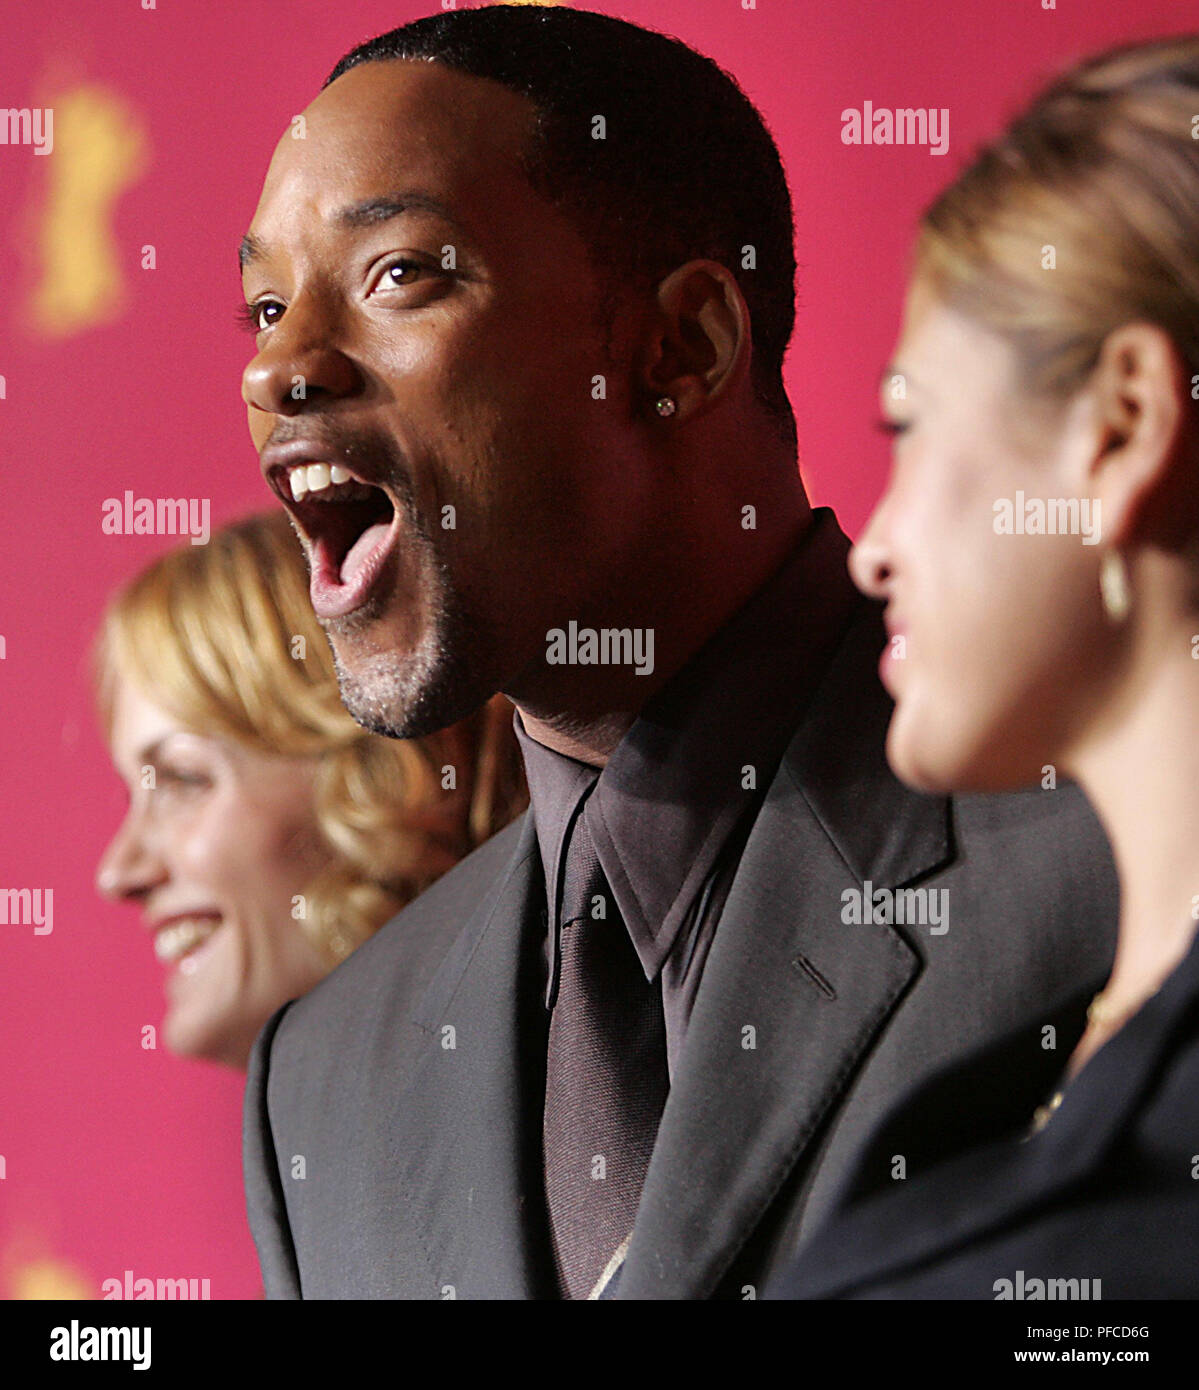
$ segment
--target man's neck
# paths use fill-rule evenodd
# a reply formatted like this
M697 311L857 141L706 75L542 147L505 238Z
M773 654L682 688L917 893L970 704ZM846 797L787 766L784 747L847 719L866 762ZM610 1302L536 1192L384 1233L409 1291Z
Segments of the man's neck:
M811 510L805 505L769 541L750 548L750 554L726 558L726 563L706 561L693 586L681 592L687 608L664 614L660 631L679 635L674 642L658 642L659 661L650 679L613 667L567 667L553 688L525 696L509 691L528 736L552 750L602 769L648 699L668 682L780 566L812 524ZM688 568L695 570L693 557Z
M521 708L520 712L523 725L530 738L553 750L580 762L602 768L635 720L636 712L611 713L589 721L579 721L569 714L541 718Z

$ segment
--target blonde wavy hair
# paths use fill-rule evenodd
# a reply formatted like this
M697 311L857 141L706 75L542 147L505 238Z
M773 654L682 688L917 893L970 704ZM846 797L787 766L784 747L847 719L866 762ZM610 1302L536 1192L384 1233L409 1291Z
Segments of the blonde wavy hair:
M921 222L915 257L915 274L949 305L1008 340L1018 352L1026 387L1048 398L1063 397L1081 384L1097 363L1104 338L1122 325L1136 321L1155 323L1169 335L1192 374L1199 377L1199 36L1192 35L1113 49L1073 68L1051 83L928 209ZM1055 268L1042 266L1047 247L1053 247Z
M310 605L305 561L284 512L257 515L215 531L206 546L186 545L166 554L118 591L107 607L94 653L98 703L109 736L117 687L125 679L196 732L233 738L264 753L316 759L315 806L317 826L334 855L333 863L307 888L303 928L332 967L455 863L527 808L528 796L509 703L498 695L471 717L422 739L394 740L366 732L341 705L332 655Z

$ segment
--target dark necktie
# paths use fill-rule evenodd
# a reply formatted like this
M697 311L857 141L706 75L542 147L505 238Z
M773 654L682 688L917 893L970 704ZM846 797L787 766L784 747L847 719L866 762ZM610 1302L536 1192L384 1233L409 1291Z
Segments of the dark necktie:
M568 847L562 906L558 990L550 1021L544 1123L545 1184L556 1267L564 1297L587 1299L600 1279L618 1268L631 1232L668 1087L665 1029L659 981L648 982L605 878L580 807Z

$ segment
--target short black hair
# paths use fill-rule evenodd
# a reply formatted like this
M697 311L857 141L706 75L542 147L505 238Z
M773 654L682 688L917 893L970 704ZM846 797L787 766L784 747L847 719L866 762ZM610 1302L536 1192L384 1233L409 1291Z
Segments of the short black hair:
M433 60L470 75L490 79L529 99L536 112L535 135L523 163L532 187L568 217L585 241L597 276L613 298L619 286L651 286L691 258L712 258L734 273L749 309L752 333L752 379L755 395L792 449L796 442L795 421L782 379L782 363L794 324L795 266L793 208L778 150L760 114L733 78L713 61L674 38L609 16L567 7L495 5L447 11L416 20L356 46L337 63L324 87L360 63L401 59ZM593 138L593 121L603 116L606 138Z

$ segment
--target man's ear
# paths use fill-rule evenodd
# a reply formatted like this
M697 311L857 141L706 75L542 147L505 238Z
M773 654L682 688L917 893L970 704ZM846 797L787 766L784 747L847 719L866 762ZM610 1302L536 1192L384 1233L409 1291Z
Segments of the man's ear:
M1197 508L1194 483L1196 439L1195 414L1189 399L1189 375L1181 355L1169 334L1155 324L1136 322L1116 328L1105 340L1088 388L1095 432L1089 467L1089 489L1102 503L1103 543L1117 547L1148 540L1168 546L1194 534Z
M743 379L749 369L752 342L749 313L738 283L729 269L712 260L694 260L678 268L660 282L656 294L656 306L650 316L640 370L640 381L650 411L658 397L669 396L677 403L673 418L686 418L707 408Z

